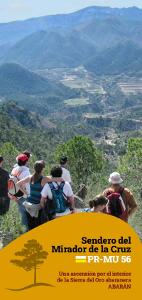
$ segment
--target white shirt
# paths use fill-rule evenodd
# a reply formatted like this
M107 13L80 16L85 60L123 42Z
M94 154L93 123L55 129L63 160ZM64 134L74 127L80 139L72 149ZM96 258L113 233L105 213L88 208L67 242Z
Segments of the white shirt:
M69 170L65 169L67 168L62 167L62 177L65 182L69 182L70 184L72 182L71 177Z
M29 168L26 166L21 166L15 165L15 166L12 171L11 174L11 175L16 176L18 176L18 179L19 181L26 178L27 177L31 175L30 172ZM30 185L28 182L26 185L25 183L25 188L28 195L30 195ZM24 199L26 197L28 197L24 195Z
M51 189L48 183L46 184L44 185L46 186L44 186L42 191L41 194L43 198L47 198L51 200L52 200L53 196L52 195ZM73 192L70 184L68 183L70 182L65 182L63 189L64 196L65 195L68 199L68 197L72 197L73 196ZM53 184L55 187L55 188L57 187L57 183L55 182L53 182ZM60 184L59 182L58 184Z

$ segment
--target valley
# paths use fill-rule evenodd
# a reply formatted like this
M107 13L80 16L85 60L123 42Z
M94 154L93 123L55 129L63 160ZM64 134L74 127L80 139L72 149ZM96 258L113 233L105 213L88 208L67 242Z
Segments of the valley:
M71 89L78 90L80 93L80 97L76 98L71 98L64 101L63 109L64 113L63 119L66 123L75 125L76 130L82 125L82 130L86 130L91 137L95 139L99 144L103 141L110 145L115 145L115 143L118 139L128 135L133 135L137 131L142 130L142 121L141 117L142 107L142 78L129 77L123 74L118 76L98 76L93 73L87 71L82 65L77 68L62 68L37 70L36 72L41 76L49 80L59 83L59 82ZM59 122L59 114L54 112L49 118L53 117L55 122Z
M17 64L10 63L0 66L0 87L1 104L13 102L27 110L37 115L37 120L40 120L39 127L46 129L52 129L60 131L65 140L79 134L87 135L99 145L103 144L103 148L110 146L113 150L109 153L115 152L115 147L120 139L129 137L142 130L142 121L141 117L142 107L142 90L141 85L142 79L122 74L113 76L107 75L97 75L89 71L83 66L72 68L67 68L39 69L31 71Z

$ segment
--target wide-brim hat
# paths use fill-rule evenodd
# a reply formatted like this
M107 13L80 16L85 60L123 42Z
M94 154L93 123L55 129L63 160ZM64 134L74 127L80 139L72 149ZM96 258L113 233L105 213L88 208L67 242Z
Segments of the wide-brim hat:
M122 179L120 174L117 172L112 172L114 173L110 174L109 181L109 183L114 184L121 184L123 181L123 179Z

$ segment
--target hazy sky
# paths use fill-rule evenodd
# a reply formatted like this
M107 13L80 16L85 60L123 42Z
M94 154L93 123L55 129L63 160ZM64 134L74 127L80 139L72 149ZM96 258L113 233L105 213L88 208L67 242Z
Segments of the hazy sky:
M142 8L142 0L0 0L0 22L6 22L14 20L26 19L28 18L51 14L64 13L72 12L77 10L88 6L99 5L116 7L120 7L137 6Z

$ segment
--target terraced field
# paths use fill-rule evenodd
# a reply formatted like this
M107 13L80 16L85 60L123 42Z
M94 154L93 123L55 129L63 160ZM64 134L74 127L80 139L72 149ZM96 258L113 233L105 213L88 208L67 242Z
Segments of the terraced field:
M98 81L98 79L94 78L92 74L88 73L88 72L84 67L80 66L80 67L72 69L66 68L55 69L49 70L48 69L44 70L37 70L38 74L39 74L47 79L54 80L60 82L66 86L72 88L72 89L76 89L83 90L89 94L98 95L105 95L106 93L101 83L101 82Z
M131 94L135 94L142 93L142 80L138 80L138 81L137 83L135 79L134 81L125 82L121 82L118 84L122 92L127 95Z
M73 99L65 100L64 103L68 106L80 106L89 105L90 104L89 99L90 98L75 98Z

